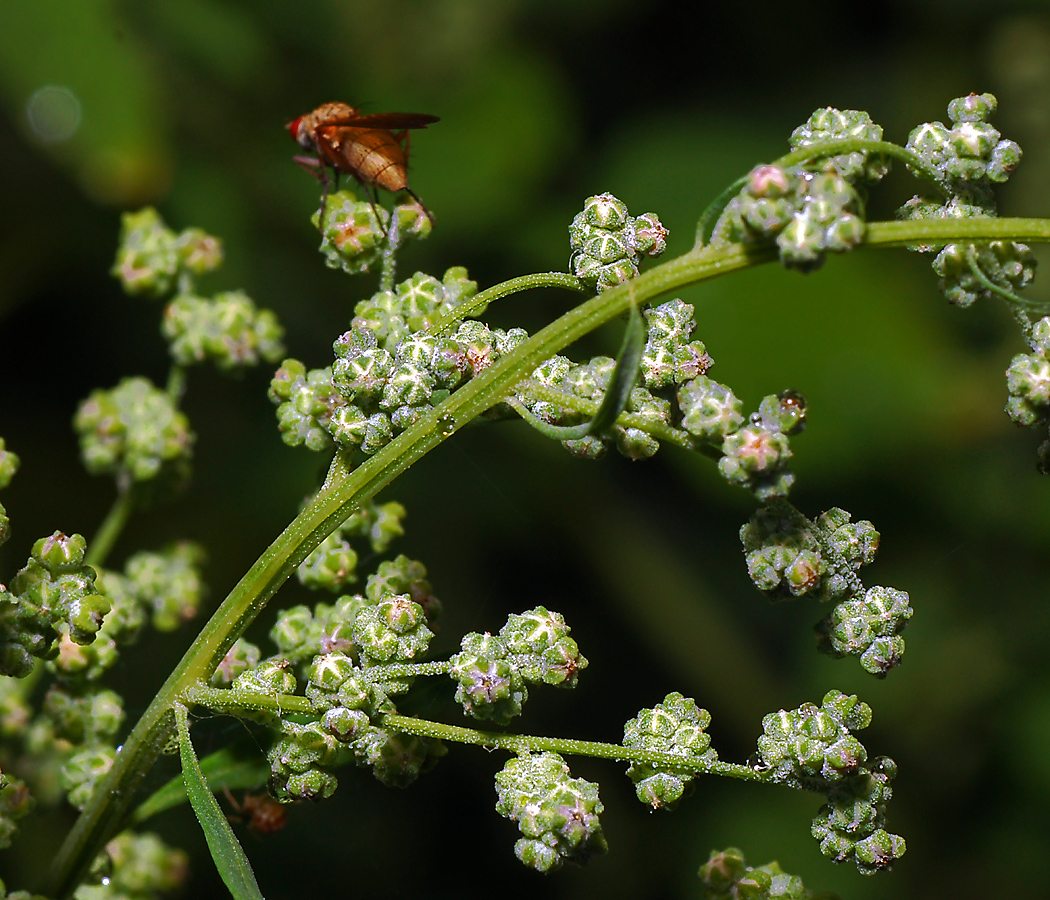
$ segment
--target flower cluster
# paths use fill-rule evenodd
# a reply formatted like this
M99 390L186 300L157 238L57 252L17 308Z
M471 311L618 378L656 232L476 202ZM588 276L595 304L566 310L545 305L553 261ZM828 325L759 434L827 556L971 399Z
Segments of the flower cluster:
M823 854L838 863L852 859L861 874L869 875L890 868L906 851L905 838L885 831L886 805L892 796L892 781L898 768L892 759L881 757L874 760L871 768L862 768L855 776L842 780L828 791L828 803L822 807L812 822L811 833L819 842Z
M7 773L0 770L0 850L9 847L18 826L18 821L26 816L33 809L33 799L27 787L23 781ZM3 883L0 881L0 896L3 896ZM7 895L14 900L14 895Z
M882 141L883 129L871 120L867 112L855 110L839 110L832 107L815 110L807 122L795 129L788 140L793 151L829 142L851 140ZM845 154L830 156L814 162L826 170L834 170L852 183L863 182L872 183L878 181L888 173L890 166L888 157L865 150L858 150Z
M857 656L863 669L880 678L901 663L905 648L905 642L901 634L913 612L906 592L883 586L873 586L861 596L840 602L816 628L821 637L817 648L833 657Z
M177 234L167 227L154 208L145 208L137 212L123 214L119 247L112 274L120 280L126 292L133 295L142 294L151 297L160 297L170 292L188 277L199 276L221 265L223 255L220 241L197 228L189 228Z
M719 470L725 479L749 490L761 501L787 496L796 476L785 467L792 454L788 437L803 430L805 418L805 401L797 392L789 391L763 398L758 411L752 414L745 425L739 400L729 388L704 375L682 385L677 392L682 427L704 443L720 450Z
M424 331L435 318L449 312L473 294L476 286L461 267L447 270L443 281L418 273L389 291L381 291L356 306L353 327L334 342L335 362L330 369L308 371L298 360L285 360L271 383L270 396L276 405L283 440L290 445L304 444L311 449L326 449L334 443L344 450L357 450L368 456L377 451L445 398L527 338L525 330L501 331L474 320L463 321L453 333L441 336Z
M323 589L335 592L356 581L357 554L350 543L352 538L366 538L374 554L385 552L392 541L404 533L401 521L407 512L400 503L391 502L380 505L371 502L357 510L322 542L300 565L297 573L300 583L312 589Z
M1006 373L1009 396L1005 410L1012 420L1022 426L1031 426L1045 423L1050 416L1050 317L1043 317L1033 325L1029 339L1031 353L1015 355Z
M188 856L184 851L167 846L160 837L153 833L135 834L131 832L123 832L108 843L92 870L92 882L79 886L74 895L75 900L145 900L163 893L175 891L185 882L189 868Z
M498 635L470 633L463 638L460 652L451 658L450 675L457 684L456 698L468 715L505 724L520 713L528 694L527 683L552 685L567 688L575 688L579 672L588 665L560 614L539 606L520 615L512 614Z
M897 771L892 759L880 758L867 767L867 751L851 732L867 727L871 720L871 709L854 695L846 695L833 690L825 696L820 707L807 703L792 711L781 710L763 718L764 733L758 740L759 764L772 780L825 793L828 799L813 821L812 834L820 841L822 853L838 863L852 858L863 875L887 868L906 851L904 839L884 831L886 803L892 795L890 783Z
M740 193L727 206L714 232L715 238L734 242L756 243L775 239L781 261L785 266L807 272L820 268L828 252L844 252L856 246L864 236L863 201L860 194L847 177L830 166L833 159L823 160L826 171L812 172L801 166L786 168L774 165L761 165L751 171Z
M328 195L323 224L319 223L319 217L316 213L312 221L321 230L322 238L320 250L328 267L341 269L349 274L369 272L378 263L382 263L384 255L406 238L425 239L431 231L431 221L419 203L415 201L396 206L392 214L368 201L359 201L350 190L342 190Z
M865 150L854 150L843 154L822 156L797 166L761 165L750 171L739 194L730 201L713 229L713 240L750 243L776 241L782 264L809 273L822 265L828 252L845 252L856 246L865 237L864 200L858 185L879 180L888 170L888 161L880 154ZM815 111L808 121L791 133L790 145L795 152L830 142L857 140L881 141L882 129L863 111L828 108Z
M73 425L79 435L82 459L87 470L94 474L112 474L124 490L133 484L162 477L168 483L181 484L188 478L193 435L187 417L179 411L171 397L143 377L124 378L113 390L96 389L78 406Z
M700 767L717 759L717 754L710 746L710 737L705 730L710 723L710 714L697 706L694 700L674 691L653 708L641 710L636 717L625 723L623 746L682 756L688 765L679 767L647 762L632 762L627 771L628 777L634 782L639 800L655 808L673 809L678 803Z
M111 605L107 597L96 588L96 570L83 562L87 543L80 534L68 536L59 531L48 537L35 541L29 561L11 581L10 590L0 588L0 674L23 678L32 670L33 658L52 658L59 653L59 639L65 634L75 644L90 644L95 638Z
M800 878L784 872L776 861L757 867L747 866L742 851L732 847L722 851L712 851L708 861L701 866L698 874L705 887L707 900L813 900L813 892L805 887Z
M1000 133L986 121L995 111L997 103L995 96L986 93L953 99L948 108L951 128L939 122L925 123L912 131L906 147L925 161L935 173L941 186L950 194L949 200L917 194L899 210L898 215L905 219L995 217L996 203L991 184L1006 181L1021 160L1021 150L1015 142L1002 139ZM990 298L998 293L1015 294L1029 285L1034 279L1036 260L1029 246L1011 241L994 241L980 245L952 243L943 247L921 246L913 248L923 251L939 251L931 266L939 277L940 290L950 302L961 307L969 306L979 298Z
M644 385L650 392L679 384L703 375L714 364L702 341L692 339L696 326L694 306L677 299L644 310L647 328L646 344L643 352L640 369Z
M17 470L20 462L18 455L7 449L5 439L0 436L0 489L7 487ZM4 544L10 536L10 519L2 503L0 505L0 545ZM0 590L0 597L2 597L2 590Z
M157 552L141 552L130 557L125 566L126 587L152 614L152 626L159 631L171 631L195 616L205 593L205 588L200 570L206 558L202 546L190 541L178 541Z
M564 760L556 753L525 753L511 759L495 777L498 798L496 808L499 814L517 823L523 837L515 843L515 855L524 864L545 873L568 861L583 863L594 853L607 851L607 846L598 817L605 808L599 799L597 785L571 776Z
M850 513L834 507L811 521L784 501L775 501L758 510L740 532L749 574L756 587L774 600L808 594L824 602L852 596L863 588L856 573L860 567L874 561L879 545L879 533L868 520L852 522Z
M879 586L865 590L857 570L875 560L880 535L866 519L852 523L850 513L835 507L811 521L784 501L777 501L760 509L740 531L750 577L757 587L774 600L803 595L812 596L821 601L840 601L816 629L822 635L818 648L833 657L858 656L863 669L881 678L901 662L905 646L901 633L913 613L907 592Z
M178 364L185 365L211 360L222 370L258 365L260 359L275 363L285 353L282 343L283 329L272 311L258 308L242 290L219 293L209 300L186 292L177 296L165 308L161 331L169 343L171 355Z
M269 636L277 647L281 658L294 665L304 664L314 657L334 650L377 661L385 651L376 645L370 653L365 653L359 639L377 641L388 650L399 639L385 632L382 621L387 612L399 623L403 617L389 609L383 614L369 612L369 634L358 635L358 617L367 610L394 601L415 624L408 626L406 620L402 638L411 642L428 641L429 630L419 631L426 625L417 618L432 619L440 612L440 603L433 595L423 564L400 554L396 559L380 563L375 572L367 578L364 595L342 595L332 604L319 602L312 609L302 604L280 612ZM365 629L365 619L359 625Z
M855 774L867 759L866 749L850 732L866 728L871 722L871 708L854 696L832 690L826 694L820 707L807 702L793 710L782 710L765 716L762 721L764 733L758 739L758 748L761 765L772 780L799 786L807 786L817 782L833 782Z
M626 205L611 194L605 193L587 198L583 210L575 216L569 228L570 242L572 252L569 268L573 275L598 292L613 287L638 275L641 255L656 257L664 252L668 233L654 212L635 217L630 216Z

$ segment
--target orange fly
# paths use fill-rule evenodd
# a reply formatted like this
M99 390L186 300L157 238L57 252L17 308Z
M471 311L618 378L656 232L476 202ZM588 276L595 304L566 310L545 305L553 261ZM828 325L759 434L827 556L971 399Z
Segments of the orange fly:
M338 187L339 172L349 174L365 187L371 187L374 202L378 201L377 186L395 193L404 191L413 197L433 224L433 217L419 198L407 185L407 172L409 145L409 130L424 128L440 119L432 115L403 113L382 113L361 115L359 109L344 103L334 102L325 104L289 123L286 127L296 143L313 154L293 157L297 163L320 180L324 188L319 215L319 227L322 223L331 181ZM335 178L330 180L328 168L334 169Z

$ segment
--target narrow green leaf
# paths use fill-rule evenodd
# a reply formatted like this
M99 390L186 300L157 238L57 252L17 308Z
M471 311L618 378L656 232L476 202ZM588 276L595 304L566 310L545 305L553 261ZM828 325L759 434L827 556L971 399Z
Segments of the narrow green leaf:
M625 410L632 390L637 380L646 340L646 332L643 320L632 298L629 310L629 319L615 367L601 404L590 421L574 426L555 426L541 420L515 398L508 399L508 404L532 426L546 436L558 440L577 440L592 434L599 434L613 425L620 414Z
M270 773L270 767L260 754L257 743L247 739L224 747L200 760L200 766L209 789L213 794L224 788L237 789L253 788L265 783ZM173 778L140 804L131 817L131 823L138 824L157 814L186 802L187 798L184 776L180 774Z
M262 896L252 869L243 850L208 786L190 739L187 707L177 703L174 708L178 733L179 747L187 796L205 835L207 843L218 872L235 900L263 900Z

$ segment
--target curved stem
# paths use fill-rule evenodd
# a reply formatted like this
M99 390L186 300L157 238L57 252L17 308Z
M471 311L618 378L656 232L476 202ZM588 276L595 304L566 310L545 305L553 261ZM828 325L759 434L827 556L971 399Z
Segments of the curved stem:
M480 292L432 321L429 325L428 331L439 333L465 319L479 314L492 302L503 297L519 292L536 288L551 287L558 287L579 292L587 291L586 286L576 277L567 273L557 272L548 272L517 277L501 283Z
M662 264L575 307L506 355L417 421L357 469L347 472L338 455L324 488L260 556L208 621L124 742L124 746L55 857L48 892L53 898L70 895L102 846L122 825L140 784L171 737L174 725L172 708L207 679L223 656L307 555L351 513L419 459L481 413L501 401L542 362L607 321L626 312L633 298L643 306L669 291L777 258L776 248L729 245L694 250ZM1050 240L1050 219L1005 220L976 218L871 223L864 243L868 246L888 246L961 240ZM484 302L532 286L579 286L579 282L562 272L517 278L477 295L472 302Z
M102 566L120 535L136 505L138 493L134 484L126 489L119 492L106 516L90 542L84 558L85 563L97 567Z

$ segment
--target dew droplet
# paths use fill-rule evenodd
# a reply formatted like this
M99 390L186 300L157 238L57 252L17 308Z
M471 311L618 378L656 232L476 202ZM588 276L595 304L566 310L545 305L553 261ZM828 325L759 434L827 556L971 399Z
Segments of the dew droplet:
M452 434L456 429L457 425L455 417L451 415L444 415L439 418L437 424L438 429L442 435L446 437Z

